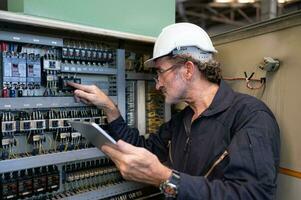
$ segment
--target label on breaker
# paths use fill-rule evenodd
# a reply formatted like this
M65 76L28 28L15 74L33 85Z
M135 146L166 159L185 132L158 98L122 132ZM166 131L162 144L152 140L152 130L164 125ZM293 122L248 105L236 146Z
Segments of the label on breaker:
M60 61L54 60L44 60L43 62L44 70L60 70Z
M47 81L53 81L54 80L54 76L52 75L47 75L47 79L46 77Z
M60 133L60 139L64 139L70 137L70 133Z
M39 141L43 138L42 137L41 135L35 135L34 134L33 139L34 142Z
M14 139L12 138L4 138L6 139L2 139L2 146L9 145L14 143Z
M73 138L77 138L81 136L81 133L77 132L72 132L71 137Z

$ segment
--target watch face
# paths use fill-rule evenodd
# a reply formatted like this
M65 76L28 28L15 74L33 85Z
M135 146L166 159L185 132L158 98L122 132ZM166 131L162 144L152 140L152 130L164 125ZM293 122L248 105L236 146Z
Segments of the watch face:
M176 171L174 171L169 179L164 182L160 184L160 190L164 193L165 197L169 197L176 198L176 197L178 193L178 187L180 180L180 176L178 172Z
M166 187L164 189L164 193L169 195L174 196L177 194L176 187L173 185L166 185Z
M167 181L166 183L165 181L165 185L164 183L161 191L165 194L164 195L167 197L171 197L175 198L177 195L177 186L172 183L171 183Z

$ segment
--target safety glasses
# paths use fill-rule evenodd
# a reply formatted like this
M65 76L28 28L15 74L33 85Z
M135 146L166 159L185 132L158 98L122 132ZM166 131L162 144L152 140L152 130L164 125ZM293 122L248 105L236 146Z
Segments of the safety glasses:
M179 62L166 69L160 69L156 70L157 75L153 78L157 84L159 81L159 76L163 76L161 75L176 68L177 67L182 66L179 64L183 64L183 62Z

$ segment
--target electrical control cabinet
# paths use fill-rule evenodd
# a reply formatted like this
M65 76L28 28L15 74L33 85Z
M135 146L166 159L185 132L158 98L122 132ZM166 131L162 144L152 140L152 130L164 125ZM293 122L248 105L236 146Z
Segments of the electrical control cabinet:
M155 91L155 83L152 79L153 73L149 70L144 69L143 62L150 57L154 40L153 38L121 33L68 23L63 23L58 21L20 15L0 11L0 87L1 91L0 104L0 184L0 195L2 199L136 199L141 198L145 199L160 198L161 194L158 189L147 185L124 180L112 161L99 150L89 143L81 134L70 127L69 121L77 121L94 122L103 128L107 130L107 119L102 110L76 101L73 96L74 88L69 86L67 82L72 82L99 86L116 103L122 115L131 127L140 129L142 134L149 134L155 132L157 128L166 118L164 98Z

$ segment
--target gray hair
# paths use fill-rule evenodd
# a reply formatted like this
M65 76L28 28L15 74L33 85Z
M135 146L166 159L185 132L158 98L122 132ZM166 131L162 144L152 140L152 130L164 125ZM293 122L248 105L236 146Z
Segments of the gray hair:
M174 59L178 60L178 62L185 62L189 61L193 62L197 66L199 70L204 76L207 80L213 83L219 83L222 78L221 73L220 63L215 60L214 59L212 53L208 52L205 52L200 49L196 47L181 47L181 48L173 50L170 57Z

